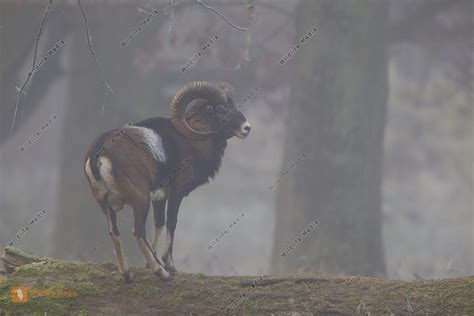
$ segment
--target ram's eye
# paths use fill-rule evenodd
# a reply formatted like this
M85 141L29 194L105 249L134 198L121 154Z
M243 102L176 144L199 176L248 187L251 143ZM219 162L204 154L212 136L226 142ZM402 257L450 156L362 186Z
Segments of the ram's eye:
M224 106L222 105L218 105L216 108L217 111L223 111L224 110Z
M210 105L208 105L207 107L206 105L206 110L208 113L212 113L213 109L214 108Z

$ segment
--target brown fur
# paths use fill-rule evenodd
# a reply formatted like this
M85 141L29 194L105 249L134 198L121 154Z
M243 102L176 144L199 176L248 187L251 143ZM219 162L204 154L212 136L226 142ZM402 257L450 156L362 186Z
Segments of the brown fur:
M126 280L131 280L132 277L123 254L116 218L116 212L123 208L124 203L130 205L134 213L134 235L149 267L165 281L171 280L170 272L176 272L172 257L173 242L179 208L183 198L200 185L206 183L217 174L228 139L234 135L246 120L241 112L234 112L233 103L230 99L225 108L219 108L218 116L213 115L213 109L206 106L207 101L203 99L196 99L193 105L184 113L186 121L191 128L183 129L176 125L177 120L162 118L153 118L139 122L133 127L113 130L102 135L92 144L87 153L85 161L85 171L92 191L108 220L110 233L118 259L120 270ZM150 202L153 197L155 231L154 248L157 243L159 233L165 224L165 211L166 213L166 241L162 259L164 264L156 257L156 249L152 249L147 240L145 230ZM137 128L145 128L157 134L161 139L161 146L166 159L156 158L150 149L148 141ZM232 120L224 127L216 125L223 116L231 112ZM213 131L203 137L190 137L190 133L199 134L191 130L203 132Z

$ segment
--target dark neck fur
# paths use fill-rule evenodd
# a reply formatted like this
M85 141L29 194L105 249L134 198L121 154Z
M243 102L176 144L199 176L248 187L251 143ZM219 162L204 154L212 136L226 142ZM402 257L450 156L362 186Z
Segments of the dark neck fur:
M208 150L205 152L207 153L201 152L202 156L196 158L196 162L198 165L197 172L198 170L198 180L208 182L210 178L214 178L219 170L223 157L225 149L227 145L227 140L220 135L216 135L209 139Z

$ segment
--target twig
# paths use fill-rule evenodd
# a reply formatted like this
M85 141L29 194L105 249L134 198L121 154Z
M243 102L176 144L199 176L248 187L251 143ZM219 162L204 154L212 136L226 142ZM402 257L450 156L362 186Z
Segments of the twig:
M31 82L33 81L29 81L25 87L25 91L21 92L22 94L26 96L27 94L27 92L26 91L29 90L30 85L31 87ZM24 115L24 111L25 105L23 105L22 107L21 105L21 110L20 119L22 122ZM19 87L18 89L17 87L17 91L20 91Z
M254 0L246 0L247 8L247 13L249 17L250 23L248 30L247 28L246 41L246 46L244 54L244 63L243 65L239 64L238 68L241 68L239 66L246 67L249 63L251 61L250 56L250 51L251 39L250 28L255 22L253 15L255 11L255 9Z
M89 30L87 17L81 4L81 0L77 0L78 4L83 16L85 25L88 44L90 52L93 57L95 63L101 80L106 90L104 96L103 104L102 105L101 116L103 116L106 101L108 96L114 93L113 92L113 91L109 85L105 80L103 75L98 61L96 55L95 57L95 52L92 45L92 42Z
M170 16L170 22L168 32L170 35L172 28L174 16L174 11L176 4L176 0L170 0L171 11Z
M207 9L214 12L215 13L230 25L235 28L242 31L249 31L247 30L249 29L240 27L234 24L230 21L222 14L219 11L212 7L206 5L200 0L194 0L194 1L202 6Z
M38 32L35 44L35 48L34 53L32 64L32 68L33 70L36 62L36 61L38 46L40 38L45 22L47 16L51 7L53 0L48 0L48 3L44 12L43 15ZM18 93L14 114L9 134L11 134L13 130L16 119L17 112L20 105L21 97L22 94L24 89L28 83L33 73L31 70L28 74L26 79L23 84ZM22 112L23 114L23 109Z
M249 61L250 63L250 53L251 37L250 33L247 29L246 43L246 47L244 55L244 61L248 63Z

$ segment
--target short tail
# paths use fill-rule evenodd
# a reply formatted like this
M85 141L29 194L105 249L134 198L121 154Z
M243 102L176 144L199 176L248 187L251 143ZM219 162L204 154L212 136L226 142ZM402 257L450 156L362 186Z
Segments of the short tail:
M98 166L99 162L100 154L98 153L92 153L90 157L90 167L93 175L96 181L100 181L101 179L100 171Z
M89 159L89 163L90 165L91 171L96 181L100 181L101 177L99 167L99 159L100 157L103 153L102 148L105 141L107 137L107 133L105 133L101 135L93 142L86 156L86 162L88 158Z

